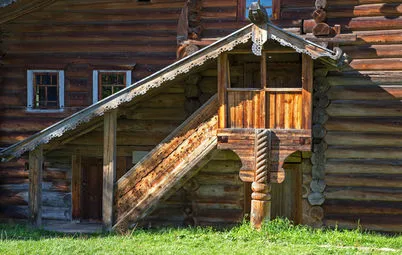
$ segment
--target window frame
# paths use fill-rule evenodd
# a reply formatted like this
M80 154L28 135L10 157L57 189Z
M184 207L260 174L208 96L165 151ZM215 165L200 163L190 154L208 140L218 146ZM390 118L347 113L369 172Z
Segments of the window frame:
M64 87L65 89L64 82L64 78L65 78L64 74L64 70L48 70L28 69L27 72L27 111L34 112L59 112L64 110ZM58 108L35 108L34 104L35 104L34 94L36 81L35 83L34 81L35 77L35 74L45 74L48 73L57 73L58 77L57 89L58 91Z
M99 79L99 75L102 73L125 73L126 76L125 79L126 82L125 87L127 87L131 85L132 79L131 80L132 71L130 70L93 70L93 79L92 102L93 104L99 101L101 101L99 91L100 93L100 87L101 85Z
M237 0L237 7L238 5L237 12L237 20L240 21L249 21L245 14L246 12L246 0ZM272 20L276 20L280 19L280 0L272 0L272 8L271 6L272 12L272 17L269 18ZM254 0L256 1L258 0Z

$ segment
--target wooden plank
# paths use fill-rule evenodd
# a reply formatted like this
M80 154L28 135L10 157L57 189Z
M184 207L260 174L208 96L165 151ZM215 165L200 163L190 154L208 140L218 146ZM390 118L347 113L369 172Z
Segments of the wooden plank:
M218 59L218 96L219 106L218 113L219 123L218 127L221 128L226 128L227 126L227 100L226 89L228 86L227 80L228 78L228 66L227 62L228 62L227 54L221 54Z
M302 96L302 106L303 104L302 113L302 128L305 129L311 129L312 127L312 102L313 80L313 65L314 63L310 56L306 55L307 54L302 54L302 89L303 87Z
M81 162L81 156L79 150L78 152L72 155L71 171L72 173L71 194L72 192L72 216L73 220L75 219L79 219L81 215L81 187L82 183Z
M28 202L29 208L29 220L34 226L39 227L42 225L42 183L43 161L44 161L43 154L43 146L39 145L35 150L29 152L29 170L30 168L29 177L30 182L29 185L29 198Z
M113 224L113 219L114 189L114 185L116 177L116 139L117 117L117 110L112 110L105 113L104 118L104 140L103 163L103 180L102 203L102 219L104 226L106 230L110 231Z

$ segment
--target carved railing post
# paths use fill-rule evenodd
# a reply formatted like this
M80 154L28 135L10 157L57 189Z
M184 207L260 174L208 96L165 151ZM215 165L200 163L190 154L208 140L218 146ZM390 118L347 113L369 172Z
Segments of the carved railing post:
M270 163L269 155L271 142L271 131L266 129L260 130L256 128L255 145L255 165L256 169L253 184L252 182L251 209L251 213L250 218L251 224L255 229L260 229L262 224L265 219L270 220L270 207L271 201L269 179L269 171L268 167Z

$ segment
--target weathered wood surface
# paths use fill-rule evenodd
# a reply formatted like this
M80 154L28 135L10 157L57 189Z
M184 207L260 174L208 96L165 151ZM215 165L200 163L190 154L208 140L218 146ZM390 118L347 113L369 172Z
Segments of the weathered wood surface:
M135 222L141 218L146 210L159 201L162 195L171 188L198 163L216 146L217 115L213 115L218 111L218 104L217 99L215 96L205 104L186 121L173 132L167 138L121 178L119 180L116 185L116 193L117 221L113 228L121 230L129 228L129 222Z
M116 177L116 164L117 166L116 157L116 140L117 114L117 110L113 110L104 114L104 123L103 162L103 178L102 201L102 221L106 230L110 231L112 227L114 220L114 185Z
M43 147L39 146L33 151L29 152L29 181L30 179L29 188L29 196L28 200L29 210L29 219L30 223L37 227L40 227L42 223L42 184L43 164L44 160L43 153Z

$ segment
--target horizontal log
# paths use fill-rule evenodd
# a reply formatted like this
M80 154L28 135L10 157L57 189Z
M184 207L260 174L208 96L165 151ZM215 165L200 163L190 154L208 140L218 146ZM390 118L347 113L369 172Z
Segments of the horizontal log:
M330 105L326 109L326 111L330 117L376 117L398 117L402 115L402 103L398 100L387 101L371 100L358 100L333 100ZM402 86L401 91L402 93Z
M183 94L159 94L150 98L144 102L140 103L141 107L147 108L151 108L176 107L174 108L180 107L184 107L185 97Z
M71 194L69 193L54 191L43 191L42 194L42 201L43 206L58 207L67 207L71 206ZM4 188L1 196L0 203L3 205L26 205L28 202L28 189L24 188L23 190L13 191L7 191L6 192Z
M242 185L224 185L220 184L218 185L204 185L200 186L200 188L195 191L194 194L197 198L217 198L221 197L225 199L232 199L241 198L243 195L241 191L242 191Z
M155 145L157 144L170 133L154 132L155 133L139 131L137 132L117 132L117 145ZM94 131L84 135L73 140L68 143L70 145L99 145L103 144L103 132L98 132Z
M397 0L330 0L332 1L327 1L327 8L334 6L341 6L348 5L346 6L361 5L367 4L388 3L398 3L401 1ZM314 0L305 1L295 0L281 0L281 8L286 7L303 7L314 6Z
M328 131L325 140L329 145L334 146L357 146L355 147L364 146L401 146L402 134L395 133L395 134L391 133L387 134L388 133L371 133L349 132L344 132Z
M402 188L402 182L401 178L397 178L392 175L391 178L379 177L377 176L372 178L366 177L359 177L355 176L347 177L336 175L325 175L325 183L329 186L336 186L340 187L345 186L370 187L395 188Z
M401 84L402 74L400 71L385 71L381 70L375 71L359 71L353 70L355 71L333 72L329 72L327 79L328 83L332 86L347 85L397 85L397 86Z
M400 44L392 44L388 45L375 45L353 46L343 46L341 49L353 59L379 58L392 58L401 57L402 55L402 45Z
M356 36L356 41L352 44L391 44L402 43L402 39L400 35L402 31L402 30L387 30L385 34L384 31L380 31L373 30L369 31L357 31L355 32ZM346 44L350 44L348 41Z
M224 200L222 203L219 201L213 202L209 202L197 201L197 199L195 199L194 202L195 207L200 210L203 211L210 209L224 209L229 210L227 209L239 210L243 210L243 204L241 200L236 200L232 201L228 200Z
M127 119L151 120L179 120L183 121L185 119L186 115L184 108L137 108L136 110L131 113L129 112L128 111L126 115Z
M390 159L396 160L401 159L402 147L360 147L348 146L350 147L342 146L330 146L325 153L326 158L328 159L332 158L337 159Z
M349 65L352 69L357 70L382 70L380 71L387 70L402 70L402 61L400 61L400 58L385 58L381 59L353 59ZM402 19L401 22L402 24Z
M361 228L369 230L378 231L400 232L402 232L402 225L395 224L373 223L363 223L363 224L359 221L358 220L354 221L350 221L341 219L338 219L334 220L324 220L325 225L328 226L336 228L355 229L361 229Z
M201 172L204 170L200 170L202 171L193 178L201 185L206 185L210 184L213 185L218 184L231 185L240 184L241 182L238 173L229 174L209 173L208 174Z
M395 117L391 118L387 117L388 118L348 118L334 117L329 119L325 125L326 131L343 131L366 132L389 132L398 133L398 132L402 133L402 118Z
M332 86L328 92L328 96L330 100L388 100L393 101L402 99L402 84L398 85L348 85Z
M402 17L396 17L392 19L382 16L377 17L368 17L344 18L330 18L326 21L330 24L337 24L341 25L341 32L346 32L362 30L378 30L383 29L381 30L392 29L402 29ZM303 25L303 29L304 33L311 33L316 23L313 19L308 20L304 20Z
M342 18L346 17L348 18L355 17L378 16L400 16L402 13L402 6L398 3L392 3L370 4L364 4L352 6L353 5L347 6L335 6L333 2L327 9L328 11L328 18Z
M117 132L145 132L143 131L156 132L169 133L173 131L181 122L180 121L172 120L165 120L161 121L153 120L139 120L123 119L119 118L117 121ZM96 131L100 131L101 127L99 130Z
M402 160L389 160L367 159L328 159L325 166L325 170L326 174L382 174L386 175L392 174L396 175L401 173L402 167Z
M200 170L200 173L238 173L238 170L239 172L241 166L242 166L240 161L224 161L213 159L215 160L212 160L207 164Z
M71 209L67 207L54 207L42 206L42 218L48 220L71 220ZM10 218L28 218L29 213L28 210L28 206L20 205L13 205L15 206L10 206L4 207L0 210L4 215Z
M328 191L324 193L325 198L328 199L349 200L362 201L386 201L401 202L402 200L402 193L397 193L392 191L392 189L388 189L389 192L370 191L350 190L344 189L346 190L341 190L329 192Z

